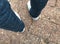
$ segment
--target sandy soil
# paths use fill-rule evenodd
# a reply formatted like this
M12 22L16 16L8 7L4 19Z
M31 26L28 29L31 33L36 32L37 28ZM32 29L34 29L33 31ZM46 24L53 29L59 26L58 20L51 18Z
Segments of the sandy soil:
M24 28L26 28L25 32L21 33L22 32L15 32L2 29L0 29L0 44L60 44L60 0L49 0L46 6L42 11L40 15L40 19L37 21L33 21L29 14L28 10L27 9L26 5L28 1L29 0L10 0L13 11L14 10L19 13L19 14L24 22L26 27Z

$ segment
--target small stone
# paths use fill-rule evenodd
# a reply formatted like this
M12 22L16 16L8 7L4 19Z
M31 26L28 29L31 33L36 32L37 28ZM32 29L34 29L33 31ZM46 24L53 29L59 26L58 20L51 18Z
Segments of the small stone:
M50 20L50 17L47 18Z
M19 35L19 33L16 34Z
M0 33L3 34L3 31Z
M40 44L46 44L42 38Z

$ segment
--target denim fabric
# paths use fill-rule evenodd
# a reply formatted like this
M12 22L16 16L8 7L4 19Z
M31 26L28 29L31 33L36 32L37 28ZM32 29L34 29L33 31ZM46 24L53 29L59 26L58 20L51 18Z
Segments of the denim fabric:
M7 30L16 31L14 32L21 31L19 32L23 31L23 29L25 26L23 22L23 21L20 20L15 14L12 10L8 1L6 0L0 0L0 28L2 28Z
M48 0L31 0L31 7L30 12L31 16L35 18L36 17L40 15L38 14L40 14L42 10L45 6L46 5Z

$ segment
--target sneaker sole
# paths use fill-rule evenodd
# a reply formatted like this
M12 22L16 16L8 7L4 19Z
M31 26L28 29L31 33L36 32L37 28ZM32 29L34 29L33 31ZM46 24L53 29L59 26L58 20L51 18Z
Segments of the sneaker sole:
M22 34L25 30L25 27L22 32Z

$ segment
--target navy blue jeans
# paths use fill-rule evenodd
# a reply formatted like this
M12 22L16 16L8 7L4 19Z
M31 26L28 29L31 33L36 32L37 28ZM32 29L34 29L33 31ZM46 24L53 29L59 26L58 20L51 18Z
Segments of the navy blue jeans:
M23 22L21 22L23 21L19 19L15 14L11 8L9 2L6 0L0 0L0 28L2 28L7 30L16 31L14 32L20 31L21 32L25 26Z
M42 10L46 5L48 1L49 0L31 0L31 6L30 13L32 17L38 17Z

